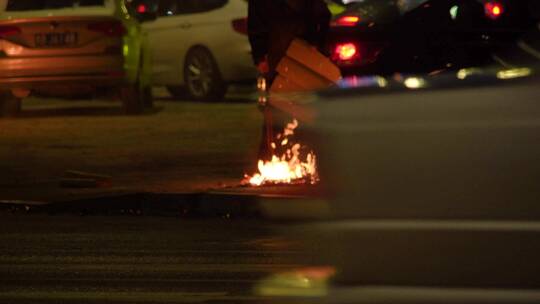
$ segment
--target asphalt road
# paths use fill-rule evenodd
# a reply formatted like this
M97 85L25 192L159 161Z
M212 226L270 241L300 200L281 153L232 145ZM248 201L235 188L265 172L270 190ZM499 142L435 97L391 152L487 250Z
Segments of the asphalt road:
M0 120L0 200L61 201L113 193L154 192L189 192L238 185L244 174L255 168L261 132L262 116L248 90L229 95L225 101L202 103L174 100L169 97L158 97L154 109L137 116L127 116L123 114L120 103L108 100L65 100L30 97L24 100L21 118ZM104 187L81 189L61 185L67 171L77 171L110 176L112 182Z
M299 243L291 241L285 232L287 227L259 222L220 220L189 221L173 218L123 216L117 217L92 217L15 214L0 212L0 303L198 303L202 302L221 303L265 303L271 299L256 294L253 288L260 280L273 274L312 264L312 260Z
M293 240L288 234L288 226L252 220L210 219L188 220L184 218L141 216L93 216L32 214L4 209L0 211L0 303L266 303L275 301L257 291L257 286L274 277L316 263L299 242ZM222 103L198 103L158 98L155 109L139 116L123 116L120 104L106 100L70 100L31 98L24 100L22 117L0 121L0 200L45 201L69 201L74 199L123 193L155 192L160 193L187 193L238 185L244 174L256 165L262 118L255 102L245 94L230 97ZM61 181L70 170L110 176L110 184L93 188L66 188ZM300 277L301 283L305 285L305 277Z

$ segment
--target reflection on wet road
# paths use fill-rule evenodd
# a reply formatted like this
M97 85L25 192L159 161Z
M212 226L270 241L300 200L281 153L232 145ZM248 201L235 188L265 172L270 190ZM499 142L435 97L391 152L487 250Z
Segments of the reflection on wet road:
M189 221L173 218L129 217L91 217L30 215L2 213L0 235L0 303L89 303L208 302L267 302L268 298L255 295L254 288L260 280L274 274L308 265L314 262L303 250L300 244L288 240L285 227L255 222L245 222L221 220Z

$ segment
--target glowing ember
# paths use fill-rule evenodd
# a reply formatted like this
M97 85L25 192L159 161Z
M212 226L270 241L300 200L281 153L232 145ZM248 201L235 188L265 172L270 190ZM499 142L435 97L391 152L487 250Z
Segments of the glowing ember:
M293 141L294 130L298 127L298 122L295 118L292 123L288 123L283 133L276 136L276 139L279 140L280 147L274 142L270 145L273 151L271 160L267 161L261 160L258 161L258 168L259 172L251 176L246 175L243 183L249 184L255 186L259 186L265 184L279 184L302 183L309 183L314 184L319 181L318 177L316 163L316 156L313 151L303 152L306 149L302 145Z

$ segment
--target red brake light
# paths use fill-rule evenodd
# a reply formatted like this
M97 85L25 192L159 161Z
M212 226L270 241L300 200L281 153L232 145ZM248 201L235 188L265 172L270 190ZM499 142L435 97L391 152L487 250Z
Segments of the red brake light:
M235 31L241 34L247 35L248 33L248 22L247 18L239 18L241 19L236 19L232 21L232 26Z
M357 16L344 16L340 17L331 24L334 26L355 26L360 22L360 18Z
M136 9L137 11L137 13L142 14L146 13L148 10L147 6L144 4L139 4Z
M357 47L354 43L339 43L341 44L337 44L334 50L333 59L341 61L350 61L350 60L358 58L360 56L359 51Z
M117 21L103 21L105 22L100 22L92 23L88 25L88 29L91 31L102 33L108 36L119 37L124 35L128 32L127 31L121 22Z
M502 4L498 2L487 2L484 4L484 8L486 16L491 19L494 20L498 19L504 12L504 8Z
M6 38L6 37L18 34L22 33L21 32L20 28L15 26L0 26L0 38Z

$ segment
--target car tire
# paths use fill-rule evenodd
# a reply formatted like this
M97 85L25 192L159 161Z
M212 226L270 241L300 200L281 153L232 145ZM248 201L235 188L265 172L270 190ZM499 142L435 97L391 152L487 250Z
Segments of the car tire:
M21 99L16 97L10 92L0 92L0 117L15 117L19 115L21 111Z
M138 114L142 113L144 109L144 105L140 90L138 84L130 85L121 89L121 97L123 105L124 111L127 114Z
M142 93L143 103L144 107L149 109L153 108L154 104L154 101L152 91L152 87L150 86L146 86L142 89Z
M184 67L184 76L186 91L191 99L202 101L219 101L223 99L225 95L227 87L222 78L221 74L214 58L210 52L206 48L200 47L196 47L189 51L186 57Z
M141 85L141 81L138 79L136 83L126 86L121 89L121 97L125 114L141 114L145 108L149 108L153 107L153 99L152 90L151 86L145 86Z
M130 114L130 115L143 113L144 109L153 107L153 99L151 89L150 87L144 87L142 88L137 84L127 86L121 89L121 97L125 114Z

